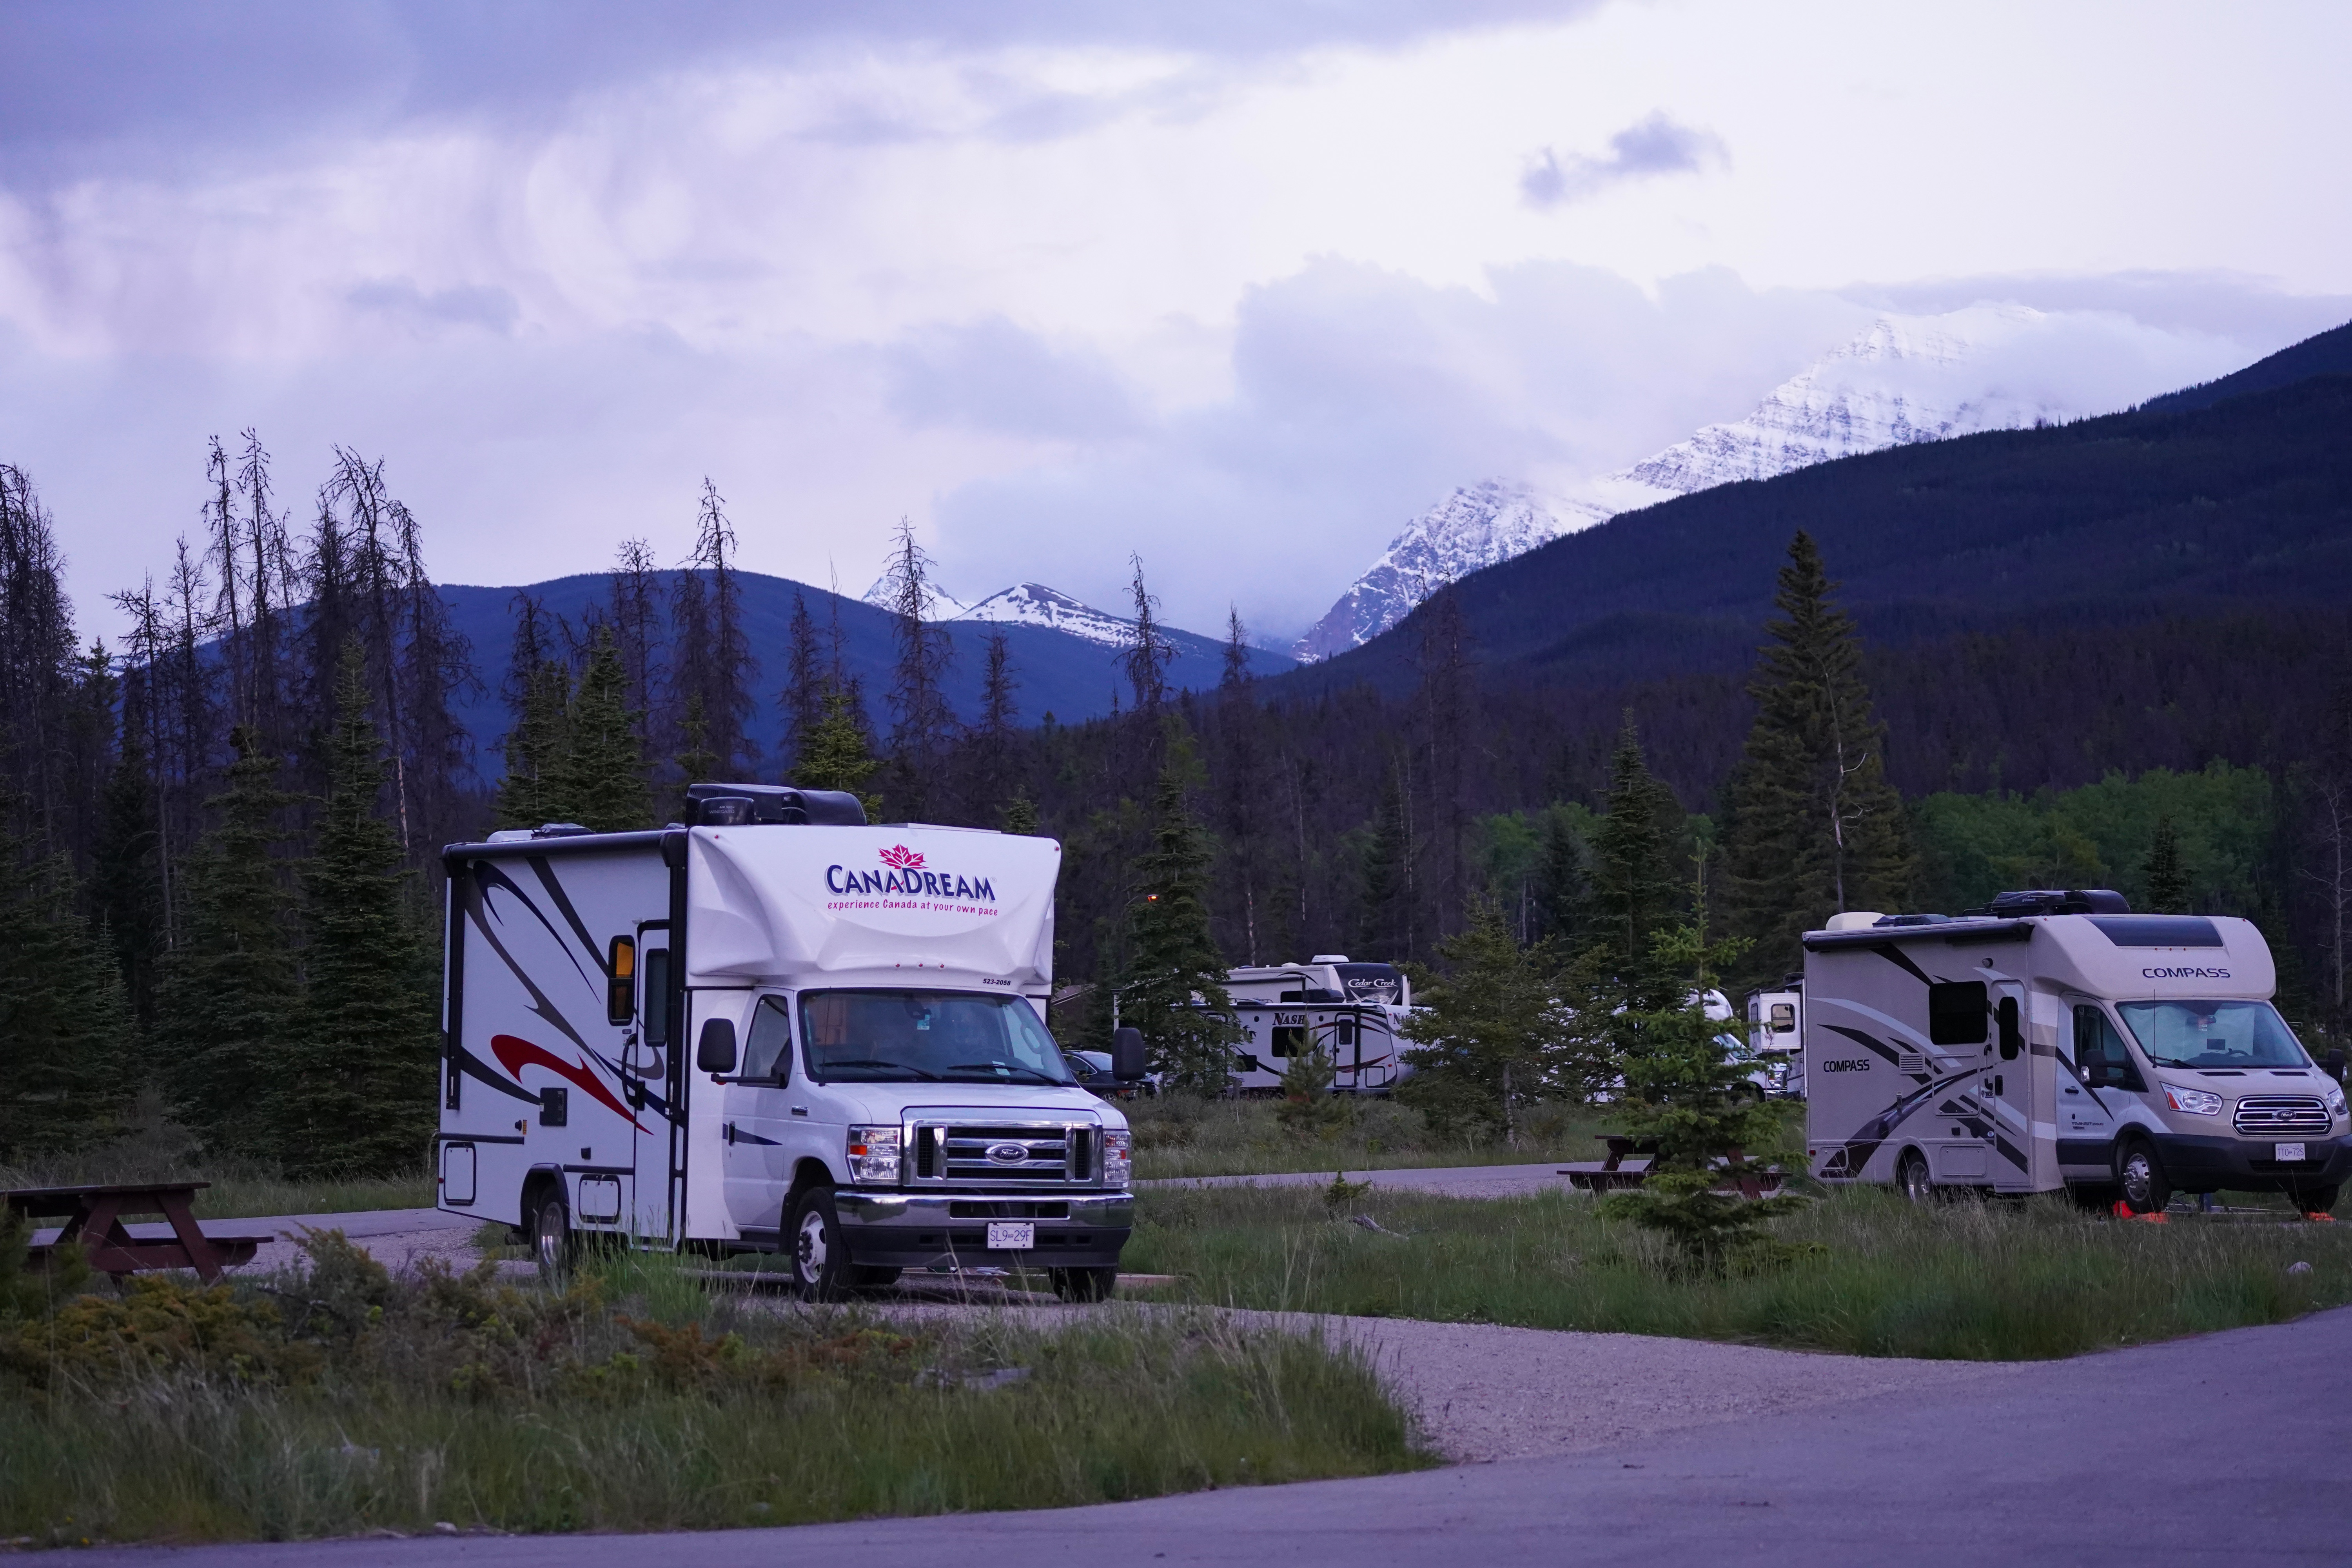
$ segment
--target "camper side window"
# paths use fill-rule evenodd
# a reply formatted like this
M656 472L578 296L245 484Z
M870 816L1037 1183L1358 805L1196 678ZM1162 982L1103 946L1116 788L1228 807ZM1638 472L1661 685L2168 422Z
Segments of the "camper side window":
M656 948L643 953L640 967L644 978L643 1039L646 1046L657 1050L666 1047L667 1042L668 1005L670 984L670 952L666 948Z
M2074 1061L2085 1082L2094 1089L2111 1088L2144 1093L2145 1083L2118 1032L2102 1009L2093 1005L2076 1005L2073 1010L2073 1043Z
M1933 983L1928 989L1929 1039L1933 1045L1982 1045L1988 1036L1988 993L1983 981L1958 983Z
M762 997L753 1014L740 1079L747 1080L772 1081L780 1086L790 1082L792 1062L790 1014L785 997L771 994Z

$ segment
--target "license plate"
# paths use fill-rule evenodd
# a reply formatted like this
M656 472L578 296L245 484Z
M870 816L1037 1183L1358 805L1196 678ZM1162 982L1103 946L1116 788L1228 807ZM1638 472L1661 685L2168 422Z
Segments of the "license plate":
M991 1222L987 1226L987 1247L989 1250L1010 1250L1024 1251L1034 1249L1034 1223L1022 1222Z
M2274 1159L2281 1163L2299 1163L2306 1160L2306 1144L2303 1142L2282 1142L2274 1145Z

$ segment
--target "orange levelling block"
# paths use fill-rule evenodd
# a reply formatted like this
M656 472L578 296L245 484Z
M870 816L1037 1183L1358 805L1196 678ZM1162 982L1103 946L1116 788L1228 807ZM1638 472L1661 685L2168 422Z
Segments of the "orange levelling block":
M2309 1222L2334 1223L2336 1218L2331 1213L2309 1212L2305 1216Z

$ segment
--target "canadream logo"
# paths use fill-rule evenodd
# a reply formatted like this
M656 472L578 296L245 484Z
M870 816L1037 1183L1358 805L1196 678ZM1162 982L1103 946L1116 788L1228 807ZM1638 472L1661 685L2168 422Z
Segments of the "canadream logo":
M993 903L997 897L990 879L926 869L924 854L899 844L877 851L885 870L856 870L837 864L828 867L824 879L829 890L837 895L851 894L895 895Z

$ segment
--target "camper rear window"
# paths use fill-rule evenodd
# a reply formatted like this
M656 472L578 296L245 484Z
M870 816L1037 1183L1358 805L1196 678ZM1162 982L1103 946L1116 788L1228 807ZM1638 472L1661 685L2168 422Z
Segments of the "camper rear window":
M2118 947L2221 948L2226 945L2210 920L2203 917L2155 915L2092 916L2089 922Z
M841 990L802 994L801 1007L804 1058L811 1076L824 1081L942 1081L1069 1085L1076 1082L1055 1041L1027 1001L1016 996L930 991Z
M1983 982L1934 983L1928 988L1929 1041L1938 1046L1982 1044L1988 1037L1988 989Z

